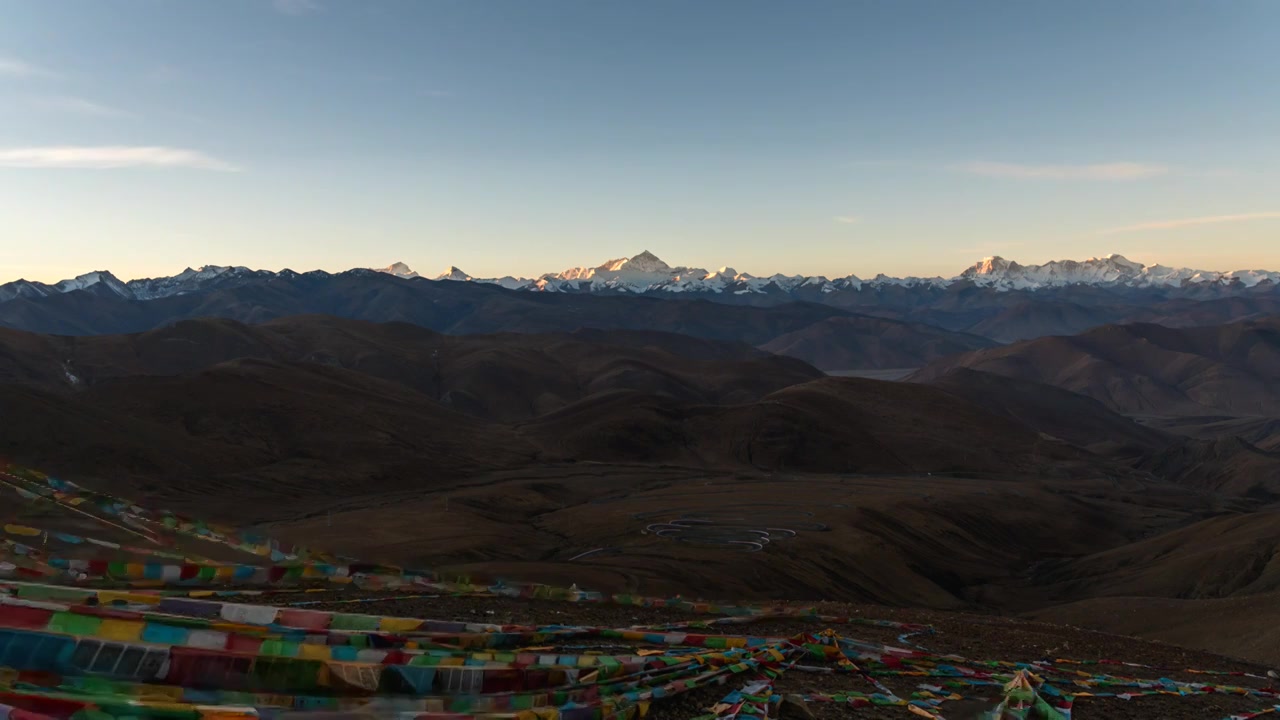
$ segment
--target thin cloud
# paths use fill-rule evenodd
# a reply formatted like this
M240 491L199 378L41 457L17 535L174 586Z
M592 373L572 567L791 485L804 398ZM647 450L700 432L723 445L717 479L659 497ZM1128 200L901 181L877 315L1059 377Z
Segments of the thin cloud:
M957 169L970 174L982 176L1020 179L1118 181L1137 180L1168 174L1172 169L1163 165L1132 162L1121 162L1079 165L1034 165L988 162L982 161L962 165Z
M272 0L272 6L278 12L286 15L299 16L319 11L322 8L316 0Z
M843 224L855 224L861 222L860 216L846 215L844 216L838 216L834 218L835 222Z
M1105 235L1152 230L1162 230L1210 224L1241 222L1268 219L1280 219L1280 212L1259 212L1228 215L1209 216L1150 222L1101 230L1098 234Z
M15 58L0 56L0 77L29 78L48 78L55 77L56 73L36 65L31 64Z
M134 117L133 113L98 103L82 98L67 96L52 96L32 99L32 104L41 109L104 118L113 118Z
M194 150L153 146L48 146L0 149L0 167L31 169L108 169L141 167L162 168L184 168L230 172L239 171L238 166Z

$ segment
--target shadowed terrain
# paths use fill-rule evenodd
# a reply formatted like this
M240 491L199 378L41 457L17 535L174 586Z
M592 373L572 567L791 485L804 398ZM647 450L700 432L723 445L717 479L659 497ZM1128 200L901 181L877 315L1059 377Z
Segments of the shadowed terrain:
M1280 664L1280 593L1273 592L1220 599L1183 599L1140 597L1108 597L1092 599L1041 610L1030 614L1033 618L1056 624L1089 628L1117 635L1137 637L1249 659L1275 666Z
M958 366L1054 386L1091 397L1120 413L1150 415L1201 415L1212 414L1280 416L1280 318L1224 325L1178 329L1146 324L1105 326L1073 337L1047 337L998 348L982 350L937 361L912 375L911 380L930 381Z
M0 454L104 490L359 557L474 574L658 594L690 593L719 597L853 600L904 606L1022 611L1102 597L1231 598L1276 590L1270 576L1275 454L1265 446L1275 431L1264 418L1192 415L1135 422L1094 397L1039 380L937 362L909 384L827 375L800 360L772 355L746 343L644 330L446 336L412 324L302 316L249 325L226 319L191 320L137 334L79 337L0 332L0 397L7 411ZM1210 361L1260 377L1267 371L1269 325L1254 322L1220 331L1112 328L1058 341L1078 349L1118 335L1201 353L1185 366L1214 374Z
M994 342L980 336L948 331L918 323L909 323L867 316L832 317L804 328L779 336L761 346L764 350L801 359L823 370L843 370L859 368L878 368L882 369L912 367L950 355L995 346Z

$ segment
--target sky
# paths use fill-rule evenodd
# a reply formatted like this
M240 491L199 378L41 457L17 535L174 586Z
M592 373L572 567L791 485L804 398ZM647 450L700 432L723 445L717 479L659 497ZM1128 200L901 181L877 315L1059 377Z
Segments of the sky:
M899 0L209 0L0 0L0 282L21 278L50 282L92 270L110 270L123 279L166 275L207 264L339 271L403 261L428 276L455 264L474 276L535 275L650 250L670 263L764 274L950 276L989 254L1029 262L1122 253L1134 261L1211 269L1280 268L1280 2L1272 0L935 1Z

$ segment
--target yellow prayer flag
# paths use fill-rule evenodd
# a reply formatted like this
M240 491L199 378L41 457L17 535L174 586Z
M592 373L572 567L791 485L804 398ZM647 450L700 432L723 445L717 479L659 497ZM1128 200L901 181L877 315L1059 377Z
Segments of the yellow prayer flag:
M329 646L309 643L301 643L299 646L299 657L303 659L312 660L327 660L331 659L331 652Z
M406 632L418 629L422 625L422 620L410 618L384 617L379 620L379 629L386 632Z
M102 621L95 635L99 638L126 642L139 641L146 623L107 618Z
M4 527L5 532L10 534L29 537L40 535L42 531L36 528L21 525L11 524L6 524Z

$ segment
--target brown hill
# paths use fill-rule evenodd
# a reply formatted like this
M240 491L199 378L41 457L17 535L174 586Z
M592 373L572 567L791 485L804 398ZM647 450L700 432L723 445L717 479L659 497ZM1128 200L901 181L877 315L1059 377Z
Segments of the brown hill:
M1280 430L1272 433L1260 440L1257 445L1260 449L1270 452L1280 452Z
M1128 323L1151 323L1177 328L1216 325L1253 320L1263 320L1280 314L1280 299L1272 291L1197 300L1193 291L1190 296L1169 300L1166 293L1158 291L1127 293L1080 286L1030 291L995 292L989 289L953 288L937 301L919 307L899 308L876 306L850 306L850 311L924 323L949 330L979 335L1003 343L1016 342L1049 336L1078 334L1107 324Z
M1233 495L1254 497L1267 502L1280 498L1280 452L1268 451L1253 445L1238 436L1227 435L1211 439L1183 438L1178 442L1151 455L1138 464L1139 468L1171 481L1191 487L1198 487Z
M1029 300L1005 309L967 328L967 332L1003 343L1032 339L1049 335L1073 335L1103 325L1123 319L1125 315L1124 309L1108 306L1086 306L1069 302L1046 300Z
M940 360L914 374L909 379L928 382L959 366L1051 385L1094 398L1116 411L1129 414L1200 415L1216 412L1237 415L1280 415L1280 318L1219 326L1176 329L1147 324L1105 326L1074 337L1048 337Z
M773 394L759 404L726 408L681 405L669 397L648 396L657 412L675 412L691 421L655 423L657 430L684 432L689 446L636 426L610 433L642 406L634 392L619 392L617 408L600 403L600 429L557 420L566 410L516 427L468 419L409 389L339 368L242 359L188 375L112 379L75 393L48 393L30 386L0 386L6 410L22 420L0 436L0 453L142 501L242 525L273 522L276 534L363 557L530 579L566 578L592 587L750 597L855 598L912 605L960 606L978 586L1011 577L1041 556L1098 552L1184 517L1184 513L1124 501L1131 488L1089 479L1096 471L1072 448L1048 442L1030 451L1023 444L1035 436L929 387L830 378ZM649 524L707 518L718 527L705 544L645 533ZM778 549L751 554L730 543L768 527ZM1050 485L1019 470L1051 465L1067 470L1079 461L1079 471ZM848 470L876 471L905 466L906 475L849 475ZM1160 502L1188 504L1193 498L1173 487ZM956 474L920 475L927 468L960 469ZM608 551L588 561L573 558L601 548ZM807 428L824 425L834 428L816 435ZM856 419L840 429L845 413Z
M977 349L992 347L995 343L978 336L944 330L928 325L904 322L868 316L830 317L802 329L781 335L760 346L771 353L798 358L824 370L884 369L889 368L915 368L945 356Z
M1200 430L1204 439L1165 433L1113 412L1094 399L1046 385L957 367L929 384L962 397L985 410L1001 415L1053 438L1059 438L1096 454L1113 458L1141 472L1181 485L1223 495L1270 501L1280 496L1280 454L1252 445L1241 434L1259 435L1268 440L1273 420L1260 419L1208 422L1209 418L1199 418L1185 427L1178 424L1194 419L1178 418L1171 420L1174 431Z
M1038 574L1037 580L1044 591L1062 600L1098 597L1138 596L1172 598L1217 598L1280 591L1280 512L1272 510L1243 514L1235 513L1209 518L1157 536L1043 569Z
M827 377L797 360L766 355L748 346L655 333L600 333L448 337L405 323L376 324L308 316L251 326L225 320L188 321L137 335L45 338L10 332L2 337L4 391L21 400L22 429L5 437L0 451L37 466L101 477L117 474L152 491L195 498L205 487L236 492L241 499L312 488L304 501L386 487L408 487L556 459L608 462L674 462L705 468L762 468L833 472L949 472L1069 474L1090 471L1103 460L932 387Z
M191 320L138 334L84 337L41 336L13 331L0 331L0 380L31 382L44 387L67 390L91 386L114 377L190 374L233 359L254 358L279 362L308 362L348 369L412 388L467 414L490 419L514 420L530 418L601 392L623 389L660 393L698 403L747 403L782 387L820 377L821 373L799 361L775 357L740 343L705 340L660 332L583 330L574 333L447 336L405 323L373 323L310 315L251 326L224 319Z
M1199 649L1268 664L1274 667L1280 665L1280 592L1218 599L1184 599L1133 597L1111 597L1086 600L1036 611L1027 615L1038 620Z
M1023 477L1006 482L935 475L838 475L740 469L723 472L677 465L578 463L494 472L438 489L354 498L332 516L290 517L280 507L277 533L351 554L483 575L578 584L583 587L662 594L697 593L710 597L845 598L912 606L955 607L978 601L993 605L1000 599L998 584L1014 579L1039 559L1087 554L1130 541L1147 531L1184 520L1185 512L1131 502L1132 490L1096 480L1039 481ZM1192 495L1175 490L1162 501L1191 502ZM764 536L768 546L752 548Z
M1204 439L1214 439L1225 436L1237 437L1263 450L1273 451L1280 450L1280 418L1253 417L1195 416L1176 417L1153 419L1152 425L1170 433Z
M665 398L626 393L596 397L544 417L520 429L537 443L571 459L674 462L711 467L745 466L802 471L886 473L925 472L1016 473L1034 471L1061 476L1096 464L1098 459L1059 440L1049 439L1022 424L979 408L968 400L925 386L851 378L827 378L778 390L751 404L728 407L680 404Z
M1162 450L1176 441L1175 437L1141 425L1109 409L1097 400L1044 384L958 367L932 380L928 384L965 399L977 406L1048 435L1100 454L1130 457L1142 456Z
M997 392L989 376L976 375L951 387L826 377L798 360L768 356L750 346L647 332L590 332L451 337L401 322L382 325L309 316L252 326L221 320L189 322L130 336L79 338L4 335L0 392L7 413L0 454L107 490L240 525L277 522L285 535L363 556L536 578L554 568L597 586L801 597L841 596L907 604L953 605L1020 597L1010 583L1045 559L1092 557L1200 516L1215 500L1202 491L1163 483L1078 447L1112 434L1140 446L1148 436L1084 399L1022 383ZM677 539L649 532L649 526L708 519L717 528ZM760 530L797 541L776 552L725 553L751 547ZM1048 594L1076 576L1051 579ZM1055 419L1054 412L1078 413L1082 420ZM600 556L586 565L577 556L598 551ZM1082 583L1099 574L1081 565Z
M1146 322L1175 327L1186 327L1216 325L1249 320L1260 320L1280 314L1280 298L1273 295L1237 296L1198 301L1188 300L1175 300L1130 312L1125 319L1130 322Z
M1115 501L1121 487L1092 480L1106 465L1101 459L933 387L826 377L775 390L747 403L715 405L697 400L724 380L712 372L691 376L689 393L614 388L590 392L572 405L516 423L467 416L393 378L386 356L426 331L411 326L338 323L359 339L310 320L266 329L219 322L112 340L92 354L77 346L98 375L73 386L45 388L35 381L0 384L9 425L0 438L0 454L126 496L241 525L274 522L285 536L368 557L533 579L563 572L600 587L780 597L845 597L908 604L959 606L980 586L1008 578L1044 554L1099 552L1183 515ZM590 345L575 366L586 386L617 373L609 347L562 337L501 336L476 352L484 358L514 341L516 350L571 358L575 344ZM725 557L727 540L753 534L757 522L781 540L796 531L810 534L779 553ZM684 543L644 532L653 523L708 517L724 526L707 542ZM223 354L307 350L309 361L240 358L177 374L125 374L126 367L174 370L202 363L204 345ZM665 352L664 362L677 366L684 358L652 347L678 341L665 337L635 339L625 351ZM1091 488L1087 500L1040 484L1052 475L1073 489ZM313 332L328 338L322 358L305 338ZM575 556L601 548L608 551L585 567ZM717 346L697 352L733 356L739 351ZM738 361L691 361L731 368Z
M538 450L501 426L482 425L411 389L356 372L314 364L290 364L250 359L233 361L184 376L119 378L101 382L75 393L55 394L24 386L2 385L9 421L0 441L0 453L23 463L81 477L112 490L139 492L189 507L242 508L244 513L268 512L272 503L286 502L295 508L323 506L341 498L392 488L428 487L493 468L525 465L537 458Z

